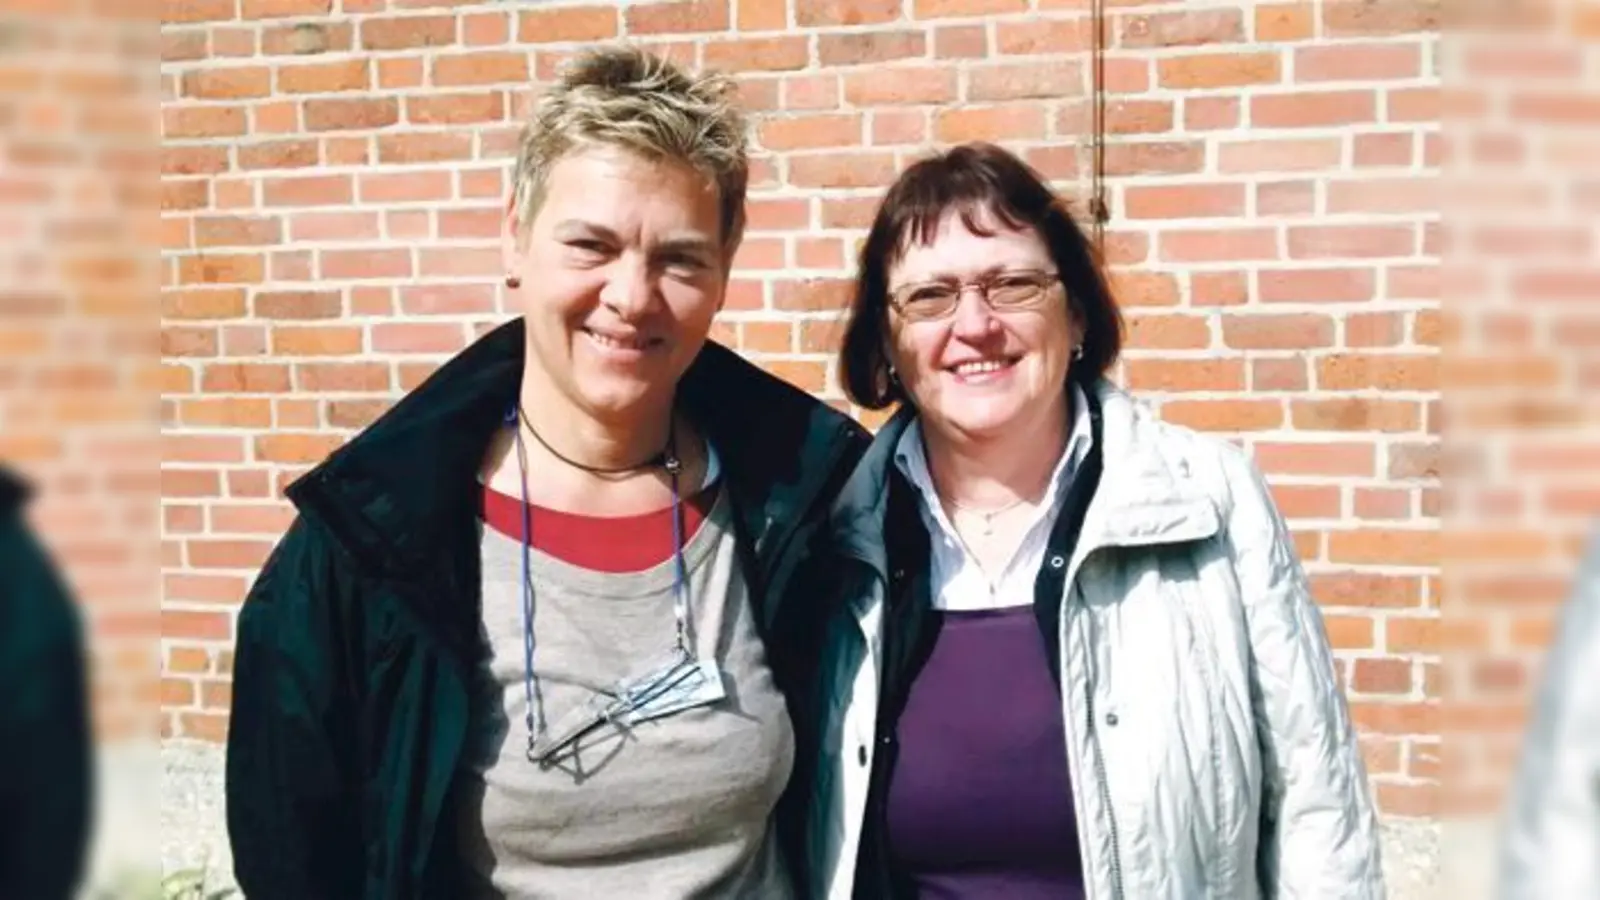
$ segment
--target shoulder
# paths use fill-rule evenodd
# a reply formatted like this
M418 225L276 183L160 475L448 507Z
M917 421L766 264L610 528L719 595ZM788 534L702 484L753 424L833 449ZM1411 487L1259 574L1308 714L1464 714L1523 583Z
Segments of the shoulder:
M1176 490L1204 495L1229 528L1276 530L1276 510L1265 477L1246 449L1225 437L1162 419L1156 407L1119 387L1104 383L1096 389L1102 405L1111 456L1136 456L1157 461L1146 468L1159 469L1170 479Z

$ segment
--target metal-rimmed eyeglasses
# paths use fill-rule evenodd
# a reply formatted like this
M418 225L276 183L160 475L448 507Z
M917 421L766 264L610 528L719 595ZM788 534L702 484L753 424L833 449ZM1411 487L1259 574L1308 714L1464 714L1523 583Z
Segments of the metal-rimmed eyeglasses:
M909 321L930 321L947 317L955 311L967 288L977 288L991 310L999 312L1029 309L1040 305L1060 279L1056 273L1030 269L994 272L969 280L946 279L905 285L891 292L888 303Z

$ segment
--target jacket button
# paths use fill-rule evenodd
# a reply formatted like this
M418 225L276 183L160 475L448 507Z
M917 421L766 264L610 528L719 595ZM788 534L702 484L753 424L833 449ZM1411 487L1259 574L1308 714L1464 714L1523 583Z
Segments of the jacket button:
M868 753L866 745L864 744L858 746L858 761L861 766L866 766L868 761Z
M1118 725L1119 719L1118 715L1114 712L1108 712L1105 717L1105 721L1108 726L1114 727Z
M1050 567L1058 570L1064 567L1065 561L1061 555L1052 555L1049 560Z

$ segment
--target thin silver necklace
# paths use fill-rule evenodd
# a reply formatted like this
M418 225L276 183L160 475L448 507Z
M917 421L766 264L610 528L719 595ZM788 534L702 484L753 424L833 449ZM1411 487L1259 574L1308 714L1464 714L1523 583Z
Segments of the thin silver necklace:
M983 523L982 532L983 536L992 536L994 520L999 516L1027 502L1025 497L1019 497L1007 504L991 510L973 508L958 502L952 498L945 499L953 508L979 516Z

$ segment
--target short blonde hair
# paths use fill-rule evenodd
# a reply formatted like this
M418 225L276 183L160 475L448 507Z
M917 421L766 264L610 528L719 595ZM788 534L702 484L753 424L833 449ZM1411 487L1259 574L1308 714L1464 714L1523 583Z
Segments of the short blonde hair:
M512 202L520 231L525 234L542 202L550 170L566 154L582 146L607 145L622 148L654 161L669 160L685 163L711 180L719 190L724 250L732 250L743 237L748 176L747 123L733 99L735 87L731 79L717 71L690 75L670 62L633 46L619 44L588 51L570 62L557 81L536 102L521 135L512 186Z

